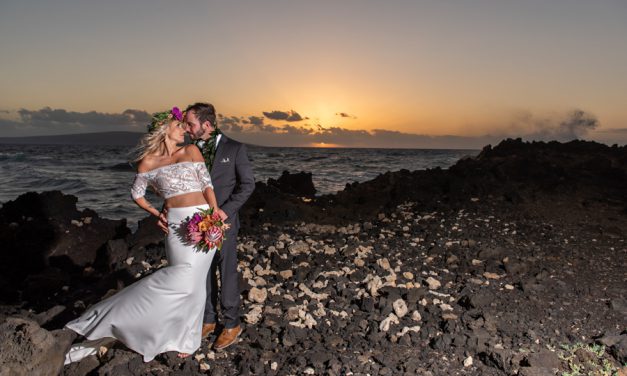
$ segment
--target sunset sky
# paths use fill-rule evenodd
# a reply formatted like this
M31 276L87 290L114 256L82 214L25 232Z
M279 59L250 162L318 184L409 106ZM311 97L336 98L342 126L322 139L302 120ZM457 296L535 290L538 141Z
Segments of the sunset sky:
M182 107L199 100L215 104L226 132L245 142L285 146L477 147L491 140L509 136L565 140L577 137L611 143L627 144L627 0L415 0L399 1L339 0L194 1L178 2L153 0L65 1L2 0L0 8L0 137L76 133L119 130L144 131L147 114L176 105Z

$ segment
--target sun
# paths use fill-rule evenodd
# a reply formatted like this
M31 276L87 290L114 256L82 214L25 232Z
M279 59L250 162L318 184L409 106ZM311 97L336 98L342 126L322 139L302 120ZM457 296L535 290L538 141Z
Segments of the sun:
M319 148L334 148L341 147L341 145L339 144L328 143L322 142L315 142L317 143L312 143L308 146L310 147Z

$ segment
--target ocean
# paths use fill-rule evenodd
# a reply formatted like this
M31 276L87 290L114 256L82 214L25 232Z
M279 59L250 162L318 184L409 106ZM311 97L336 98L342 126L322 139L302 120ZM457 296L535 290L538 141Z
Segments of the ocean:
M138 220L148 215L135 205L130 196L130 187L135 174L128 162L132 147L122 146L40 145L0 145L0 204L9 201L28 191L40 192L50 190L57 190L77 196L79 209L88 208L95 210L101 217L115 219L126 218L130 227L134 228ZM407 149L358 149L265 147L249 146L249 158L252 162L256 181L266 182L268 178L278 178L284 170L291 172L312 172L314 184L319 194L334 193L343 189L347 183L368 181L387 171L397 171L401 169L418 170L438 167L446 169L465 156L476 156L479 150ZM158 208L162 202L156 195L149 193L147 197Z

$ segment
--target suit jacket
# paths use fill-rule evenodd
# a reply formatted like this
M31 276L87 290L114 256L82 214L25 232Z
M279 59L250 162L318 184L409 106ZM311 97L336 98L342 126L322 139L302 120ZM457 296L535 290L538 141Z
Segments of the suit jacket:
M228 216L233 226L239 226L239 219L237 215L239 210L250 196L255 188L255 183L251 164L247 155L247 149L245 145L237 141L231 139L222 134L221 138L218 144L212 168L210 172L214 192L219 206Z

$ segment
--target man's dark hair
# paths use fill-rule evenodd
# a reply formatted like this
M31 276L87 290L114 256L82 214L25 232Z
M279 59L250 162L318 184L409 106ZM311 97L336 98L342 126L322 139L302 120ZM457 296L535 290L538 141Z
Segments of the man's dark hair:
M213 127L217 127L216 118L215 108L212 104L208 103L197 102L197 103L188 106L185 112L193 111L196 116L201 124L205 122L205 121L209 121Z

